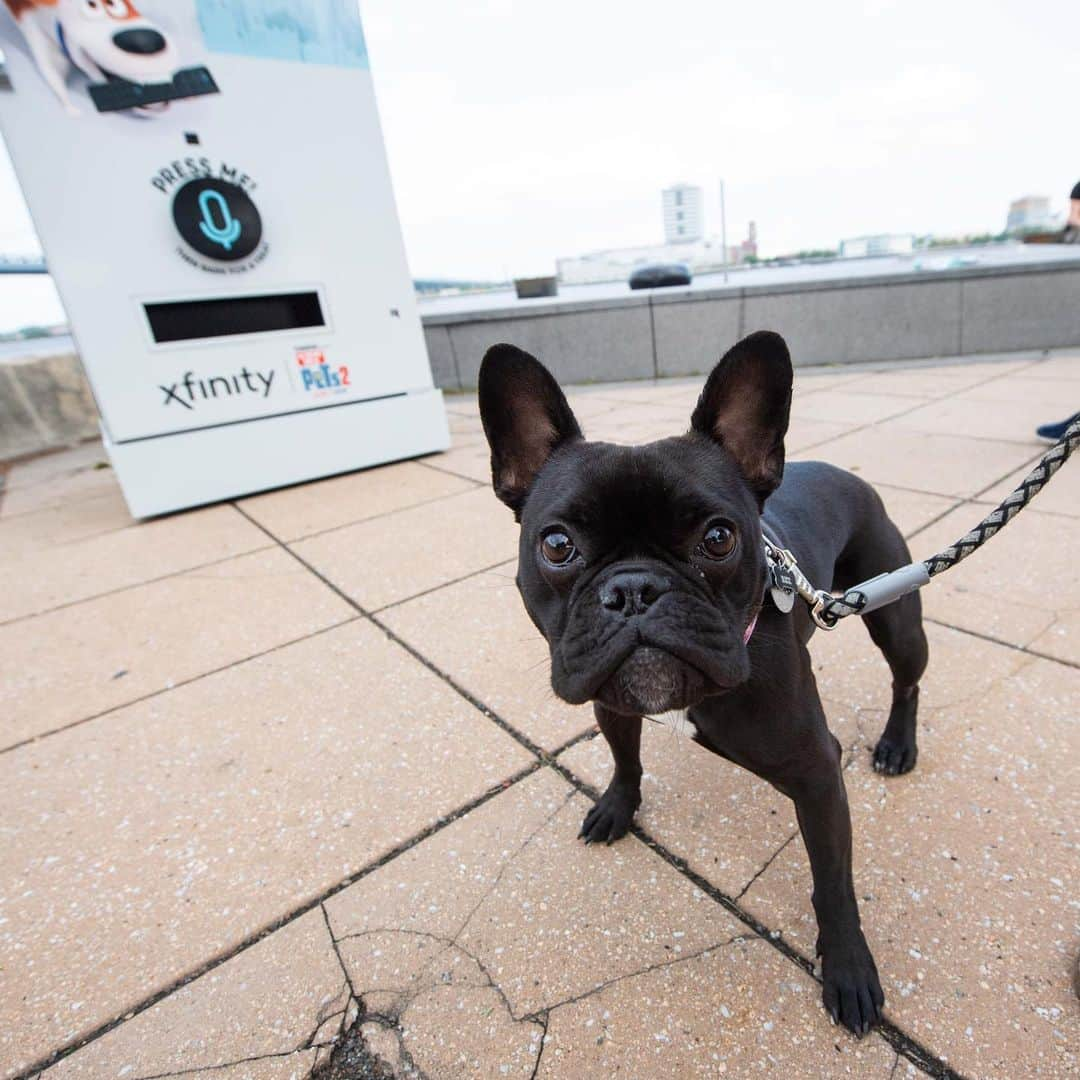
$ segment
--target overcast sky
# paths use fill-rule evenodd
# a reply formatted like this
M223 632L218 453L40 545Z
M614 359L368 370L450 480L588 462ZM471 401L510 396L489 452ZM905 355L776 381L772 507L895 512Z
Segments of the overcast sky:
M756 220L763 255L835 245L842 237L880 231L950 234L1000 230L1011 198L1028 193L1049 195L1060 210L1080 172L1080 22L1074 0L884 0L753 3L562 0L364 0L361 6L410 264L414 275L487 278L553 272L556 256L661 241L660 188L676 180L698 183L707 190L707 229L719 232L718 180L726 179L729 241L742 237L749 219ZM35 243L7 162L0 169L0 249L21 249Z

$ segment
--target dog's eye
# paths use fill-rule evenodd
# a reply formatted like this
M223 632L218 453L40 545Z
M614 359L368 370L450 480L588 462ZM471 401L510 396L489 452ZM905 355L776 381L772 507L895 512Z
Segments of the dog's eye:
M126 19L130 15L130 11L127 0L104 0L105 7L109 15L116 18Z
M701 552L711 559L720 560L724 559L731 555L736 546L736 534L733 528L723 523L717 522L709 526L700 545Z
M544 559L550 564L556 566L563 566L573 559L576 553L576 548L567 534L557 530L545 534L541 542L541 549Z
M101 17L104 13L104 6L102 0L83 0L82 9L83 14L90 17Z

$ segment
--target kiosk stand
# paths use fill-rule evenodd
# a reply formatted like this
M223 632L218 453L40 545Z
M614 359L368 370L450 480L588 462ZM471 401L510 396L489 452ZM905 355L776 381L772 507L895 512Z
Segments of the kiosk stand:
M449 440L441 393L434 388L397 219L356 0L137 0L13 0L1 12L0 122L101 413L102 435L133 515L147 516L447 448Z

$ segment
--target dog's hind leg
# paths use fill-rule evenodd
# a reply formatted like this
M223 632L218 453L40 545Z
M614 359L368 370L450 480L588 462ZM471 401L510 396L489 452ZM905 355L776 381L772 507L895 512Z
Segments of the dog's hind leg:
M875 770L891 775L906 773L914 767L917 756L917 742L916 735L919 682L927 664L928 648L921 617L921 601L918 593L912 593L893 603L862 617L872 639L885 656L892 673L892 702L886 726L874 750L873 761Z
M875 770L890 775L906 773L914 767L917 756L916 723L920 680L927 666L928 646L922 623L921 599L917 591L864 616L863 620L874 642L882 652L892 672L892 702L887 724L874 750L873 763ZM837 565L835 588L845 589L884 572L911 563L911 558L906 542L877 499L877 506Z

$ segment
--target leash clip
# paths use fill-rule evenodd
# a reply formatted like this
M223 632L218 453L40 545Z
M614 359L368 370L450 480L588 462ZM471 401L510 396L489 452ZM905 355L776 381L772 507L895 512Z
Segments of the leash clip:
M834 599L832 595L822 590L818 590L810 609L811 617L819 628L826 630L834 630L838 621L834 615L827 611L826 605L830 600Z
M811 617L817 626L826 630L834 629L837 621L826 609L826 604L834 598L831 594L823 590L815 589L800 569L793 553L773 543L763 535L763 542L766 559L774 585L773 598L780 610L786 613L792 609L793 603L784 606L776 599L776 593L780 592L794 598L786 586L790 582L794 589L809 606Z

